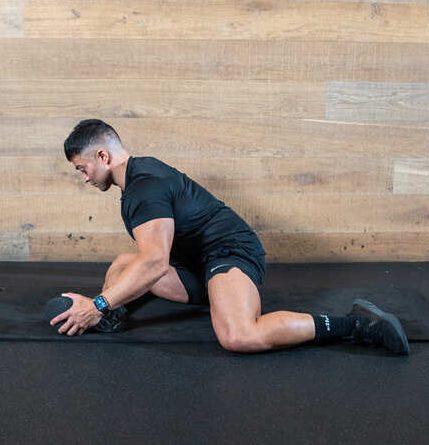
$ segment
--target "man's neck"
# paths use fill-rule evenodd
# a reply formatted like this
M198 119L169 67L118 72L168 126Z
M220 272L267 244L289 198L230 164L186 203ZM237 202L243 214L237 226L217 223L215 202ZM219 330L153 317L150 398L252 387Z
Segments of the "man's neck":
M127 155L124 159L119 162L115 167L112 167L112 175L114 184L121 188L122 191L124 191L125 187L126 172L127 166L128 161L131 155Z

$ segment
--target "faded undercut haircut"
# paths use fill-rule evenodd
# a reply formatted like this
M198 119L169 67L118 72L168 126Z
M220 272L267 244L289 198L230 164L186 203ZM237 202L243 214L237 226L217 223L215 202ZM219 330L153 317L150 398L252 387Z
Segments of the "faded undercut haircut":
M86 119L88 120L83 120L78 123L64 142L64 149L65 155L68 161L71 161L74 156L79 155L89 147L104 144L108 146L117 145L121 145L121 139L115 130L108 124L98 119Z

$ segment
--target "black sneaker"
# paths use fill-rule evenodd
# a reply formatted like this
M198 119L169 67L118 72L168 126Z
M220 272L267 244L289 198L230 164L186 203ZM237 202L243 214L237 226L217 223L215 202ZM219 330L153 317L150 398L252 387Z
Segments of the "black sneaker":
M108 314L104 315L97 324L90 329L100 332L107 333L114 333L119 332L124 330L126 325L126 321L128 318L128 311L125 306L121 306L113 310L110 310Z
M349 315L354 315L365 317L357 319L355 327L352 332L352 341L356 343L383 346L396 354L405 355L409 355L410 351L408 340L405 332L398 318L393 314L384 312L374 304L366 300L360 299L356 299L353 303L353 308Z

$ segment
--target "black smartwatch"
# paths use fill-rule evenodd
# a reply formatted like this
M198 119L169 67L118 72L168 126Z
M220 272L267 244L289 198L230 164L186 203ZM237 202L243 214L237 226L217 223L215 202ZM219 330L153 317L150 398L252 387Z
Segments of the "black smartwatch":
M92 300L95 306L103 315L107 315L109 313L110 309L108 302L106 300L103 295L99 295L95 297Z

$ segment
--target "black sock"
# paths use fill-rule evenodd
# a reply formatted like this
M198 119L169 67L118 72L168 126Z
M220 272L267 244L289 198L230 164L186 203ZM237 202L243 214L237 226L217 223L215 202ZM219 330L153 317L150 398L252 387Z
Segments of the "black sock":
M323 314L316 315L312 315L315 325L315 342L318 344L335 340L339 340L351 336L352 332L356 325L356 321L365 318L358 315L349 315L341 317L335 317Z

